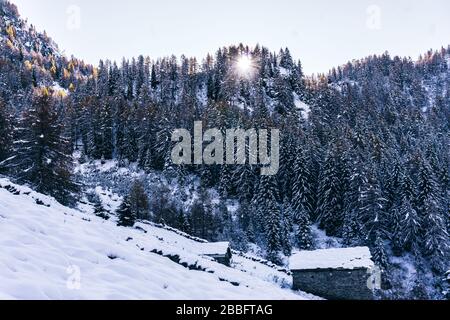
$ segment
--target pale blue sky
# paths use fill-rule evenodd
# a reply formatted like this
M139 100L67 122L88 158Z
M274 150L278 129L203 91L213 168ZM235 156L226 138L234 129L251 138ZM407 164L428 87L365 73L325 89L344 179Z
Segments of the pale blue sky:
M300 58L307 73L324 72L349 60L385 51L414 58L431 48L436 49L450 44L450 0L338 0L270 0L130 0L126 1L106 0L12 0L19 8L20 13L41 31L45 29L67 55L71 54L95 64L101 59L121 60L123 56L131 58L140 54L149 55L153 58L174 54L178 56L182 54L201 58L223 46L242 42L249 45L259 43L276 52L282 47L289 47L294 58ZM72 5L80 8L80 20L75 16ZM81 22L78 29L77 20Z

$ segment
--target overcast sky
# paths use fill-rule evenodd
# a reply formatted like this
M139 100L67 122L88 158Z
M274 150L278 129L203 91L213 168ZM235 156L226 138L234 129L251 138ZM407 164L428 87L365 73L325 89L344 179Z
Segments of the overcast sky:
M20 13L41 31L45 30L68 56L72 54L94 64L100 59L120 60L124 57L132 57L141 54L155 58L172 54L194 56L202 59L208 52L213 53L220 47L241 42L252 46L258 43L267 47L272 51L277 51L282 47L289 47L294 58L301 59L306 73L325 72L352 59L386 51L403 56L417 57L431 48L436 49L450 44L450 0L342 0L338 1L326 0L228 0L224 1L208 0L138 0L117 1L113 0L11 0L18 6Z

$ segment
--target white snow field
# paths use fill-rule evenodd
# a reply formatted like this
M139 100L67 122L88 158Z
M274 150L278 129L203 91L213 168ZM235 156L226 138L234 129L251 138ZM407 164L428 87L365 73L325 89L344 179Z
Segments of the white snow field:
M26 187L15 185L7 179L0 179L0 299L68 299L107 300L126 299L185 299L189 300L204 299L228 299L232 300L249 299L275 300L288 299L314 299L311 295L290 290L291 280L290 276L262 263L234 254L232 268L217 263L210 258L200 255L202 243L195 239L189 239L181 234L149 224L137 223L138 228L124 228L116 226L115 218L105 221L93 215L90 205L84 205L79 211L62 206L52 198L37 193Z

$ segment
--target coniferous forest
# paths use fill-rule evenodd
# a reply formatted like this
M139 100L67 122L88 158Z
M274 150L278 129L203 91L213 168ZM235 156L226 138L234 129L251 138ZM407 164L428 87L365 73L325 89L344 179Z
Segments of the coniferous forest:
M390 56L388 52L339 65L326 74L308 75L303 72L301 62L294 60L287 48L274 52L263 46L249 47L242 44L222 48L200 60L183 56L158 58L141 56L116 62L105 60L94 66L76 58L64 56L48 35L39 32L22 20L13 4L0 1L0 174L73 207L87 194L86 178L74 168L80 163L116 161L122 167L133 167L146 174L154 174L185 187L196 185L196 196L188 207L182 207L165 187L149 189L144 180L126 181L117 191L125 199L117 212L106 212L98 199L93 199L97 215L106 219L117 213L121 226L133 226L135 220L146 220L163 224L210 241L230 241L234 247L244 251L256 246L264 258L282 266L293 250L315 249L317 232L323 232L343 246L370 246L375 262L383 269L383 288L379 298L443 299L446 284L444 278L449 266L450 199L449 195L450 69L450 47L427 51L418 59ZM184 128L193 131L194 121L203 121L203 128L279 128L281 133L280 170L276 176L260 176L258 165L173 165L171 158L173 129ZM253 73L245 77L235 69L240 56L251 57ZM404 279L405 260L416 269L414 278ZM232 215L226 207L232 199L238 208Z

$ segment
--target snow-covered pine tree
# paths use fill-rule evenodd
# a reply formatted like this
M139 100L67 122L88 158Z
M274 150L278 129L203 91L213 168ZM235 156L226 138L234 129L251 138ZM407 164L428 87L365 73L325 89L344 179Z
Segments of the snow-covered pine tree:
M295 93L301 95L303 88L303 73L301 63L299 60L297 65L295 64L288 48L280 53L280 66L289 72L286 76L289 82L290 86Z
M253 200L253 204L256 209L256 215L255 219L257 232L262 234L266 245L268 259L276 263L280 262L279 256L282 249L282 240L288 236L280 234L284 231L281 227L281 209L279 204L280 198L276 178L272 176L261 176L257 192Z
M306 211L302 210L303 211L296 211L296 216L295 220L298 227L296 234L296 238L297 242L299 248L305 250L311 250L313 247L313 240L311 228L311 223L309 215Z
M281 239L282 251L286 256L290 256L292 251L291 234L293 230L294 216L294 212L291 206L289 201L285 198L282 205L281 209L280 226L281 228L280 233Z
M430 166L426 161L427 160L422 160L420 166L418 175L417 192L416 206L421 219L425 219L428 213L425 206L428 201L434 202L438 206L441 204L440 201L441 200L440 195L441 194L437 184L435 176Z
M443 214L442 208L432 199L427 199L423 205L422 209L426 210L427 214L423 221L423 225L425 226L424 245L425 253L429 256L433 266L435 269L442 272L446 266L444 262L444 257L448 254L450 247L450 240Z
M421 235L424 242L424 253L433 257L432 262L436 268L442 267L441 260L447 253L449 248L449 240L446 223L446 214L448 214L448 209L446 206L446 201L441 197L442 193L436 181L435 176L427 162L423 160L420 167L419 174L417 204L418 211L421 221Z
M171 159L171 153L173 144L171 140L173 129L173 125L170 119L170 111L165 109L160 110L159 119L155 126L155 139L154 144L152 149L154 150L153 156L153 160L154 168L161 170L169 171L173 166Z
M123 201L122 203L117 210L116 213L118 217L118 226L129 227L133 227L135 223L136 219L136 217L133 212L131 206L130 202L128 197L126 196Z
M317 215L320 227L326 230L327 234L331 236L339 234L343 221L342 217L344 208L342 186L343 180L342 182L338 172L338 164L335 158L337 156L330 151L327 156L321 173L319 187Z
M379 183L373 172L369 172L366 176L364 183L361 187L361 191L359 199L359 210L358 214L363 224L366 240L370 243L374 243L377 235L385 239L388 235L386 223L386 217L384 207L386 201L383 197Z
M399 210L400 215L402 218L400 226L399 241L403 248L412 252L418 254L420 250L420 239L421 221L416 211L412 205L409 199L404 198L400 207Z
M152 66L151 73L151 77L150 81L151 87L152 90L156 90L158 86L161 83L158 81L156 69L156 65L154 63Z
M139 152L138 144L139 138L139 128L138 124L139 122L137 118L139 115L138 111L138 107L136 103L129 105L124 101L121 102L122 107L120 108L121 112L118 116L118 120L119 120L117 145L118 155L120 159L126 159L131 162L135 162L138 160Z
M411 202L413 205L416 198L417 193L414 182L408 174L405 174L402 179L402 183L401 188L400 197L402 201L407 200Z
M136 219L145 220L149 220L149 207L148 196L145 190L142 181L136 180L132 184L128 198L129 203L132 211Z
M216 233L217 226L213 210L213 205L211 201L211 197L206 189L202 188L199 192L199 197L192 206L190 216L191 228L193 235L200 237L207 240L211 241L215 240L214 236Z
M400 169L394 169L394 174L387 186L386 205L387 219L386 223L389 231L389 236L392 241L392 247L394 254L399 255L405 250L411 250L412 241L405 241L405 237L408 232L406 228L407 223L412 227L416 224L420 227L420 220L413 205L415 192L413 183L409 176L403 172L402 172L398 181L395 173ZM415 232L413 229L411 236L415 239ZM413 251L417 249L415 241ZM398 184L398 187L392 187ZM399 189L393 192L397 188Z
M138 141L139 151L139 156L138 165L142 168L147 172L154 168L154 162L156 150L154 148L156 144L155 140L156 132L156 108L151 104L149 104L142 108L142 118L140 122L141 126L139 133Z
M137 94L138 94L143 90L148 89L144 87L146 80L149 77L148 70L145 65L145 59L143 55L140 55L137 60L136 64L135 79L135 89Z
M389 177L386 186L385 191L386 197L385 195L386 201L386 211L388 211L395 206L398 205L400 200L401 200L400 196L403 171L400 163L395 163L392 170L389 174Z
M266 254L267 259L273 262L273 263L280 264L281 262L280 254L283 249L283 245L282 241L287 238L282 229L281 220L281 214L279 205L275 202L270 202L266 208L266 212L265 216L266 222L266 227L267 255Z
M221 194L224 198L226 198L235 194L234 185L232 177L232 170L229 165L225 165L220 167L220 179L218 188Z
M375 237L375 241L373 245L371 250L372 254L375 264L384 270L388 267L389 260L388 259L386 251L385 244L382 237L378 232Z
M360 213L360 199L362 187L366 182L366 176L363 171L366 171L365 166L353 161L353 166L349 181L349 187L345 193L345 211L342 231L342 235L345 245L361 245L365 244L364 227Z
M345 215L342 230L342 236L344 244L350 246L357 246L365 244L365 239L363 230L363 226L360 220L357 209L352 209L351 211L347 211Z
M259 180L258 186L253 199L252 200L252 205L254 206L256 214L255 218L256 226L261 232L264 230L264 219L265 209L272 203L278 203L280 197L276 181L273 177L265 176L261 176Z
M388 226L389 232L388 237L392 243L392 248L393 254L397 256L401 255L403 251L402 236L402 223L403 217L400 208L400 204L398 204L389 210L387 219L388 221Z
M287 131L287 128L282 130L283 134L281 137L280 161L280 166L279 171L277 175L279 183L278 184L280 187L280 192L284 194L284 197L291 199L293 195L292 185L294 176L293 170L294 168L294 163L296 155L296 150L294 142L295 138L292 133Z
M274 82L274 92L273 92L275 99L275 103L274 107L275 111L281 115L286 115L293 111L295 107L294 101L294 97L292 93L292 89L288 80L285 73L288 72L284 69L277 69L277 73Z
M99 64L97 71L97 76L96 80L97 84L97 91L99 95L105 97L108 95L109 91L109 85L108 87L109 79L109 68L110 62L101 60L100 59Z
M97 129L101 126L100 121L100 103L98 97L89 95L84 98L80 103L79 101L80 107L84 110L81 121L80 125L82 129L82 137L84 152L87 156L97 159L101 159L102 157L100 146L102 133Z
M297 156L293 164L293 177L292 179L293 183L291 187L292 189L292 206L294 210L298 212L302 212L310 217L313 213L313 209L312 188L310 182L310 173L308 168L308 164L303 152L299 148L297 151Z
M102 158L106 160L112 159L114 146L113 145L113 116L111 108L114 102L106 98L101 101L99 110L97 114L99 127L98 127L93 130L97 130L98 134L98 139L96 147L101 159Z
M94 209L94 213L96 216L101 218L105 220L109 220L110 218L109 212L105 209L100 198L97 194L94 194L93 199Z
M22 117L19 128L15 130L14 153L15 157L11 162L11 168L20 181L31 183L38 192L51 195L64 204L69 204L73 199L74 194L78 189L77 183L73 182L71 170L72 162L69 141L62 135L63 131L62 124L54 107L53 97L47 88L39 89L35 94L31 108L25 111Z
M448 197L450 190L450 179L448 169L444 166L440 171L439 175L439 179L441 182L442 197Z
M180 210L178 214L177 223L175 227L180 230L189 234L190 232L191 234L191 228L188 217L186 215L184 212Z
M236 191L238 198L242 201L251 201L254 195L256 177L255 179L255 168L251 165L238 165L233 172L233 181L235 181L236 187Z

